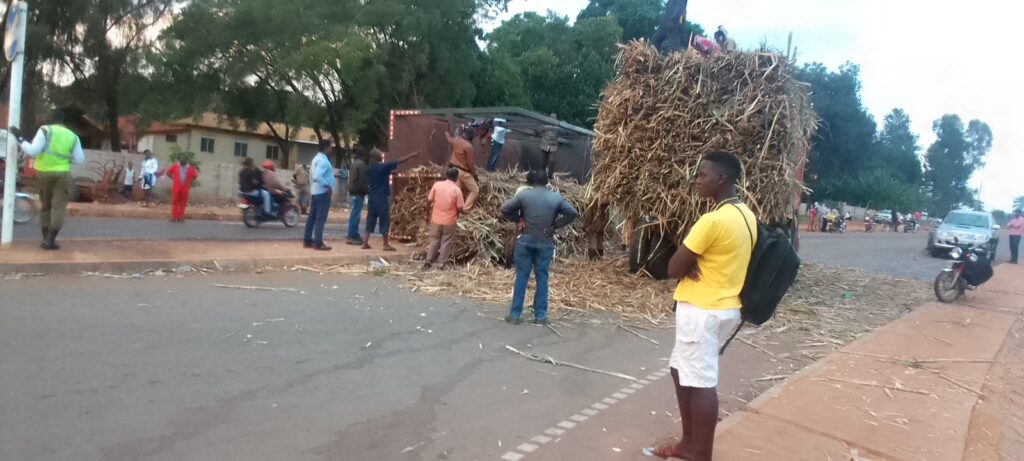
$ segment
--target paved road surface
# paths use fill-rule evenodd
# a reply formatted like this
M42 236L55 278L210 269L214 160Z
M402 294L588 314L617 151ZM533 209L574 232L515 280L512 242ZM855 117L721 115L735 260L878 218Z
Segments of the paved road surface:
M512 450L551 429L567 430L579 423L569 417L613 395L632 382L620 378L534 362L509 352L502 345L642 378L665 366L672 345L670 330L644 332L661 343L657 346L610 325L560 325L562 339L544 327L503 323L501 306L480 306L445 298L423 297L394 287L397 279L285 272L281 273L115 279L92 277L53 277L0 281L0 396L0 459L7 460L500 460ZM586 422L609 440L585 439L600 449L565 458L553 449L564 434L549 436L549 447L532 454L529 459L611 459L613 446L627 449L631 459L657 436L678 429L669 378L663 377L620 394L624 400ZM778 372L762 353L737 341L723 367L722 395L750 395L739 381ZM213 287L213 283L293 287L303 292L267 292ZM732 411L743 404L736 398L723 398L722 409ZM627 431L645 430L625 441Z
M305 223L305 215L298 225L290 229L279 223L264 223L259 228L251 229L245 227L241 222L230 222L193 220L182 223L173 223L163 220L74 217L68 219L60 235L61 238L162 239L207 239L230 240L279 239L301 239ZM38 222L34 221L30 224L16 226L14 236L16 240L36 239L40 238ZM343 238L342 225L328 223L326 232L335 238Z
M819 233L801 234L801 257L808 261L835 266L855 268L899 277L926 280L932 280L941 269L948 266L951 261L941 258L934 258L926 254L924 250L929 235L923 231L916 234L911 234L884 232L870 233L824 234Z

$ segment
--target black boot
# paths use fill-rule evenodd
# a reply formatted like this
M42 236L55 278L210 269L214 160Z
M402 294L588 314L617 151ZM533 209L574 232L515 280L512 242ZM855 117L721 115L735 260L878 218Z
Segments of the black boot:
M52 230L48 233L47 240L45 243L44 249L49 250L59 250L60 246L56 242L56 238L59 232L59 230L56 231Z
M49 228L43 227L42 230L42 238L40 246L43 250L48 249L48 240L50 231Z

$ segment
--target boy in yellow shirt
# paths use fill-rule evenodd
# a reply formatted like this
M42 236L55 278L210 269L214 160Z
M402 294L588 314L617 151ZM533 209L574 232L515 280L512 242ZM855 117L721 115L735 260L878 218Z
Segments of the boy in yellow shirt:
M693 461L710 461L718 415L718 399L716 389L718 378L718 355L720 345L740 323L740 292L743 286L756 236L756 217L738 198L736 184L742 173L740 161L728 152L717 150L705 155L699 166L695 186L699 195L716 203L714 210L705 214L693 225L683 243L670 260L668 270L669 277L681 279L674 293L676 329L676 343L669 361L682 421L683 437L678 444L658 447L656 454L665 458L672 456Z

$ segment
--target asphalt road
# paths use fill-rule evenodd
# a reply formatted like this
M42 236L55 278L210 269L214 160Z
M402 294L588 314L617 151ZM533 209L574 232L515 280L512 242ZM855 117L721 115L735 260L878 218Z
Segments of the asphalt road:
M296 228L289 229L279 222L262 223L260 227L252 229L245 227L243 222L221 221L190 220L183 223L172 223L165 220L74 217L68 218L59 238L147 239L202 239L225 240L302 239L306 216L303 216ZM19 240L32 240L40 238L38 222L34 221L30 224L15 226L14 239ZM326 232L339 238L344 237L343 225L327 223Z
M507 350L505 346L641 378L665 366L672 344L670 330L644 331L658 346L608 324L559 324L561 337L541 326L511 326L500 320L504 306L483 306L447 298L424 297L396 287L398 279L276 272L272 273L126 279L72 276L0 281L0 460L498 460L551 429L566 430L589 416L576 414L634 382L622 378L531 361ZM586 426L599 435L571 438L573 432L548 436L549 445L528 459L633 459L658 436L678 430L670 378L626 390L633 396L590 418ZM744 397L723 398L722 410L734 411L752 396L739 381L775 373L780 364L768 362L761 353L737 341L723 370L720 393ZM282 287L299 290L270 292L214 287L214 283Z

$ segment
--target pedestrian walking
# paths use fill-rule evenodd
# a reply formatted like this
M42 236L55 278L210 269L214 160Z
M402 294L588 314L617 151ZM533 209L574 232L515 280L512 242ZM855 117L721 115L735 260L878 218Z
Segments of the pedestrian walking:
M496 167L506 139L506 136L509 130L505 126L506 120L502 118L495 118L493 121L493 128L491 132L491 147L486 170L492 172L496 171Z
M156 203L154 193L159 170L159 162L150 150L146 149L144 152L144 159L141 165L141 175L142 189L144 193L143 206L147 207Z
M552 125L546 127L541 134L541 140L540 145L542 153L543 168L546 172L549 179L553 178L554 172L554 156L558 149L559 145L557 126ZM557 115L553 113L548 116L557 121Z
M523 221L522 233L515 243L514 259L515 277L511 307L505 320L512 324L519 324L524 306L526 291L531 273L536 275L536 289L534 299L534 324L548 324L548 289L549 269L555 253L554 235L557 230L568 225L578 218L578 212L566 199L559 194L547 188L548 179L546 170L533 170L528 173L528 180L531 187L517 194L501 206L501 212L504 219L518 224Z
M310 194L309 186L310 182L309 172L305 164L299 164L294 172L292 181L297 196L297 200L302 214L308 214L309 210Z
M714 151L705 156L699 164L695 186L699 195L716 203L712 211L700 217L670 260L668 267L668 277L680 280L674 292L675 308L675 345L669 361L682 423L682 439L678 443L657 447L656 455L665 458L672 456L693 461L711 461L714 437L718 416L718 401L717 390L720 347L740 323L740 292L744 284L752 250L757 234L757 219L749 208L739 200L736 185L742 171L740 160L726 151Z
M363 242L359 232L359 227L361 216L369 189L367 177L367 172L369 160L369 156L367 150L362 147L357 147L354 153L353 160L350 166L349 186L350 206L350 214L348 222L348 230L346 243L352 245L361 245Z
M322 140L319 144L319 150L313 159L311 166L311 206L305 229L303 247L323 251L328 251L332 249L323 242L323 231L330 210L331 198L335 184L334 170L329 157L334 153L334 148L330 140Z
M448 264L451 246L457 230L457 221L459 213L464 209L464 197L457 183L459 172L457 168L449 168L446 173L446 180L436 182L428 193L427 200L432 206L431 221L428 232L430 240L425 269L430 269L434 264L441 263L443 268Z
M1014 264L1018 264L1018 254L1021 238L1024 234L1024 217L1021 209L1014 210L1014 216L1007 224L1009 236L1010 254L1010 263Z
M171 222L184 222L184 217L189 198L190 188L194 180L198 178L199 174L197 168L189 163L184 157L167 169L166 173L172 182Z
M819 204L815 203L810 209L808 213L809 218L809 222L808 231L813 232L816 226L815 226L818 214L817 213L817 208Z
M475 151L472 142L474 130L467 128L461 128L456 131L456 136L451 136L446 129L445 133L446 139L451 147L452 152L448 166L457 168L460 172L458 180L458 185L465 195L465 211L470 210L479 194L478 177L475 162Z
M65 214L70 194L70 188L74 186L71 179L71 164L84 164L84 153L79 137L64 125L64 113L59 110L53 110L48 117L49 124L43 126L38 129L31 143L22 137L19 128L14 125L8 129L20 142L20 148L27 156L35 158L40 206L40 218L42 237L41 248L45 250L57 250L61 247L56 243L56 239L65 221ZM12 168L17 168L17 162L12 160Z
M379 231L382 235L383 243L382 247L384 251L396 251L389 244L390 214L390 177L400 164L405 162L418 155L417 151L395 161L384 163L385 153L375 148L371 153L371 162L366 171L368 188L367 205L367 219L365 233L362 239L362 249L370 249L369 240L370 236L379 225Z
M129 161L124 171L124 177L123 177L121 194L126 200L130 200L133 191L135 180L135 172L133 162Z

